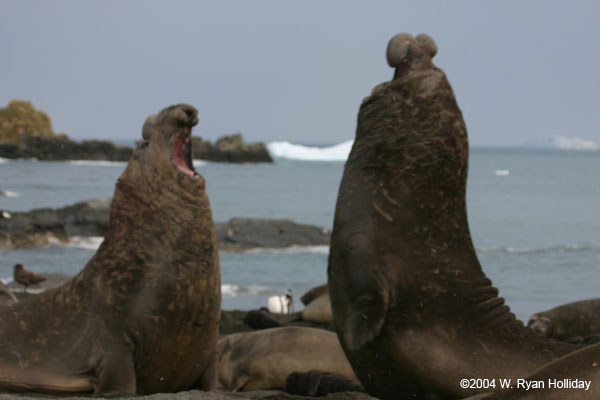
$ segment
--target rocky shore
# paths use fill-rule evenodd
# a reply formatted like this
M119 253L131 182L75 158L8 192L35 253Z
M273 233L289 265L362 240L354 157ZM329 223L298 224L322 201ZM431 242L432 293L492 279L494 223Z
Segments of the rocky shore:
M108 224L110 205L110 199L99 200L94 199L58 209L37 209L26 212L9 212L9 218L0 217L0 250L46 245L52 241L67 242L74 237L104 236ZM301 224L286 220L237 218L226 222L216 223L217 240L220 250L237 251L260 247L279 248L294 246L329 245L330 231L326 228Z
M48 161L85 160L120 161L128 161L133 152L133 147L120 146L108 141L86 140L79 142L69 139L66 135L48 136L35 136L21 135L18 143L14 142L0 142L0 158L16 159L23 158L32 158ZM244 163L267 162L273 161L263 143L245 144L241 134L225 136L217 140L215 144L195 137L193 143L193 158L216 162Z

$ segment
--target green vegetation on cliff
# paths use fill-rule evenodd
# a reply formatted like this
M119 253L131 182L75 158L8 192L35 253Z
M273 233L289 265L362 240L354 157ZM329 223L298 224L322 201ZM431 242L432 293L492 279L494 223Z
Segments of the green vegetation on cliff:
M6 142L19 143L24 137L33 136L50 137L54 135L51 125L51 119L45 112L35 109L31 102L22 100L13 100L4 108L0 108L0 142Z

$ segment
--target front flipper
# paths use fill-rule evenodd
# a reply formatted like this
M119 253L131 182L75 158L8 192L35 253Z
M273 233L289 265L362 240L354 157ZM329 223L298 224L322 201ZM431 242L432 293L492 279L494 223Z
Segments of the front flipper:
M346 348L351 351L357 350L373 340L378 336L385 321L385 316L387 311L387 307L384 303L383 299L377 293L366 293L359 296L348 308L346 314L346 320L344 330L344 337Z
M384 324L389 302L388 278L381 270L378 264L379 257L377 256L373 242L364 234L357 233L350 236L347 241L348 252L345 256L346 272L346 287L341 289L347 291L344 295L347 299L347 305L344 313L345 317L342 328L345 348L351 351L357 350L378 336Z
M365 392L365 389L357 382L342 375L323 371L311 370L307 372L293 372L287 378L285 384L285 391L292 394L307 396L316 396L321 397L332 393L343 392Z
M129 348L125 347L116 351L106 352L99 361L96 372L96 382L94 394L98 396L110 396L110 397L136 394L136 377L132 351Z

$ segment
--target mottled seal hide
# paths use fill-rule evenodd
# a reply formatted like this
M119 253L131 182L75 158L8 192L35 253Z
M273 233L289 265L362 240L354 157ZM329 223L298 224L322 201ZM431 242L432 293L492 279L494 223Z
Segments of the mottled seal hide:
M216 387L216 348L220 310L220 278L214 228L204 180L193 170L190 145L191 128L197 123L197 111L189 105L177 105L165 109L147 119L143 131L143 142L135 152L117 183L111 207L109 225L105 239L96 253L80 273L62 286L20 303L0 314L0 390L66 394L88 392L103 395L182 391L192 387L208 390Z
M284 389L287 377L294 372L307 372L314 369L342 375L347 379L359 383L342 350L335 333L320 329L300 327L280 327L257 331L232 334L220 339L218 343L219 363L219 371L218 376L219 382L224 388L234 391L242 391L272 389Z
M465 125L451 87L444 73L430 62L437 49L430 38L420 34L420 41L404 33L392 39L388 53L389 64L396 65L395 80L377 86L360 107L355 142L345 166L337 201L328 267L328 282L335 324L341 343L356 374L369 394L382 399L434 399L467 397L485 389L462 389L459 383L463 378L523 378L540 366L579 347L538 336L516 319L482 271L474 250L467 221L465 198L467 171L468 147Z
M533 330L546 336L560 340L564 340L575 337L586 337L591 335L600 334L600 299L594 298L570 303L559 306L552 309L534 314L530 319L528 323L528 327Z

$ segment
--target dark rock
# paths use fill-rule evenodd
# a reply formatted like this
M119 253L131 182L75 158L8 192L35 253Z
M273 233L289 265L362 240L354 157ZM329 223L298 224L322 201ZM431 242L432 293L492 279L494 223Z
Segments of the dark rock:
M247 144L244 141L242 135L238 133L233 135L221 137L214 145L208 141L197 138L193 138L193 158L216 162L248 163L265 162L274 162L263 143Z
M12 143L0 143L0 157L13 159L18 158L35 158L41 160L55 161L72 160L96 160L119 161L128 161L133 151L131 147L119 146L107 141L100 141L94 140L78 142L73 141L64 135L47 137L35 136L23 136L19 145Z
M8 249L39 246L47 244L53 239L64 243L74 236L88 237L93 236L103 236L107 228L110 205L110 199L103 200L94 199L58 209L37 209L27 212L13 212L10 219L0 219L0 249ZM215 223L219 250L233 251L244 250L258 247L281 248L291 246L302 246L329 245L330 229L310 225L300 224L287 220L249 219L237 218L225 223Z
M19 143L7 142L0 142L0 158L16 159L21 158L33 158L50 161L83 160L128 161L133 152L133 147L119 146L109 141L87 140L77 142L70 139L65 135L47 136L24 135L20 137ZM215 144L198 138L193 138L193 158L217 162L243 163L273 162L264 143L246 144L241 134L227 135L217 140Z
M11 213L11 219L0 219L0 249L8 249L46 245L52 238L65 243L71 236L103 236L107 228L110 204L110 200L102 200L94 199L87 202L83 202L56 210L47 208L34 210L27 212L17 212Z
M278 248L282 248L295 245L300 246L329 245L330 229L296 223L289 220L276 220L235 218L226 223L216 224L217 237L220 249L225 250L243 250L257 247Z
M3 158L14 159L23 157L22 156L19 147L16 143L2 142L0 144L0 157Z

